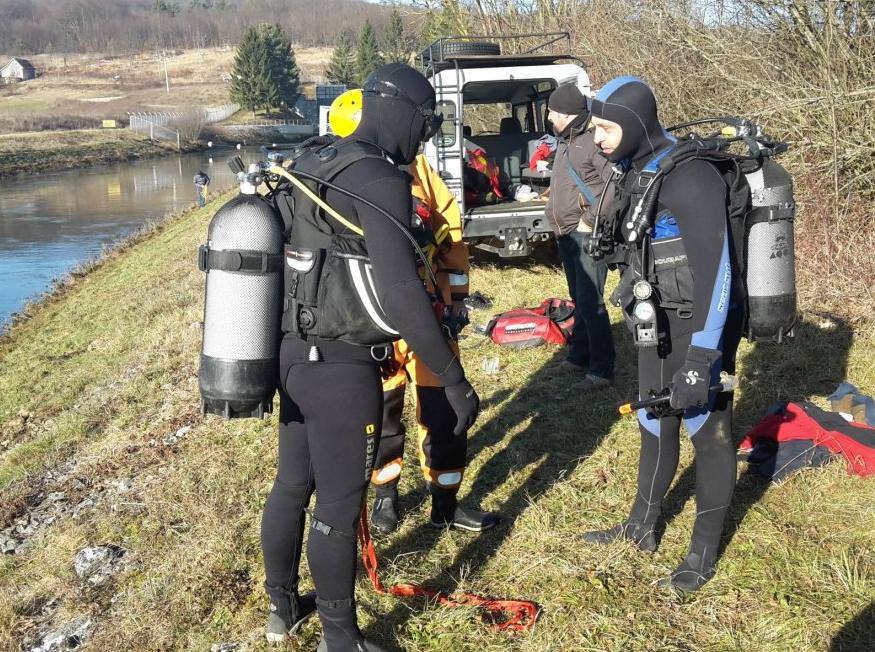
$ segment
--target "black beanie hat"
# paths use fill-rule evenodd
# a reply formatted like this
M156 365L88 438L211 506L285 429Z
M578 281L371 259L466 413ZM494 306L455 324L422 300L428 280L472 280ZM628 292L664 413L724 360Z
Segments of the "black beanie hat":
M548 108L553 111L567 115L578 115L588 111L587 101L576 85L572 84L564 84L556 88L549 97L548 102Z

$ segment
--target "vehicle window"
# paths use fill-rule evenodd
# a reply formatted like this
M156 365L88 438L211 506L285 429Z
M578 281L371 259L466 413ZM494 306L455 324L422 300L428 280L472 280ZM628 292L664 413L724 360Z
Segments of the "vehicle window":
M521 126L524 133L525 132L531 132L535 130L532 123L531 106L530 102L525 104L515 105L513 108L513 114Z
M456 144L456 107L454 102L450 101L441 101L436 104L436 113L443 115L444 120L439 131L435 136L433 141L436 147L450 147Z
M481 135L498 134L502 118L513 116L511 106L509 103L501 103L497 104L465 104L464 124L470 125L475 136L479 134Z
M547 111L547 99L541 99L536 103L535 118L537 125L536 131L546 131L545 122L545 118Z

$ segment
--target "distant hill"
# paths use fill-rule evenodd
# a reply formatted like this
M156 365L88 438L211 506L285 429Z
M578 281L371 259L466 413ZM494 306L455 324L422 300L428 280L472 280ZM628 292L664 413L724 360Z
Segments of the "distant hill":
M0 14L0 49L2 65L12 56L25 56L44 53L103 53L118 54L148 50L201 48L235 44L248 26L263 23L280 23L294 42L303 46L333 46L336 34L343 30L357 33L367 18L380 32L388 19L390 8L358 0L288 0L259 3L259 12L253 12L252 5L240 0L120 0L110 3L82 2L78 0L41 0L38 11L28 3L4 2Z

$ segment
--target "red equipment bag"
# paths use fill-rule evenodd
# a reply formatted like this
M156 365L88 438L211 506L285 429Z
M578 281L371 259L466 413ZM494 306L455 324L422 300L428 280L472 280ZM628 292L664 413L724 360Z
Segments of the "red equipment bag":
M487 326L486 333L496 344L520 349L529 348L546 344L566 344L571 337L574 326L574 303L565 299L551 298L546 300L538 307L517 309L495 315Z

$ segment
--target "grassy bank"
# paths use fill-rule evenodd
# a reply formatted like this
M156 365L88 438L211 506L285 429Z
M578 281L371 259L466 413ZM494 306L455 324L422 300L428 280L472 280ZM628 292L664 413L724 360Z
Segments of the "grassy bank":
M132 159L152 157L176 151L175 147L154 142L128 129L79 130L9 134L0 134L0 177L25 173L40 173L79 168Z
M717 576L696 596L680 600L655 586L683 557L695 514L691 445L684 445L679 476L667 499L667 526L658 552L648 556L623 543L597 549L581 544L582 531L618 522L634 497L638 434L635 420L617 417L616 404L635 395L634 354L619 314L612 313L619 360L616 388L593 397L578 397L560 381L543 379L542 370L563 355L556 347L511 352L472 335L463 342L463 357L484 408L470 436L471 465L462 489L467 501L503 512L501 526L480 536L458 532L437 534L426 525L427 509L412 449L402 487L403 526L397 533L376 543L384 582L417 581L430 587L536 601L544 611L534 631L515 636L491 631L471 609L448 610L417 600L377 595L363 574L357 587L362 625L367 634L412 651L748 650L791 651L871 650L875 588L873 480L849 476L842 462L798 474L780 486L767 486L748 475L743 464ZM0 649L17 650L20 642L74 617L91 616L97 625L88 638L88 650L206 650L222 642L247 643L250 651L272 649L261 639L266 613L259 541L260 511L274 477L276 420L227 422L200 416L196 374L201 332L203 281L195 254L221 196L205 208L174 218L152 236L113 257L16 325L0 344L0 532L51 496L72 511L36 528L30 550L0 558ZM805 307L796 339L777 347L744 347L734 435L740 438L778 397L811 399L821 405L842 379L875 391L875 338L870 331L854 332L840 320ZM479 261L472 272L473 287L495 299L495 310L534 304L547 296L565 296L560 270L537 263L508 265ZM81 547L109 543L125 548L116 576L100 585L85 584L73 574L73 557ZM314 620L304 628L298 650L315 649L320 627ZM487 376L480 369L486 356L500 358L501 372ZM474 313L474 323L485 322L489 315Z

